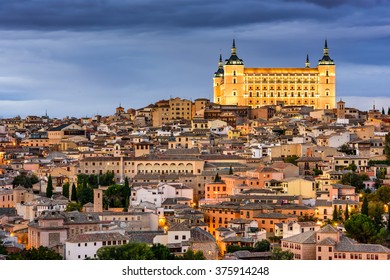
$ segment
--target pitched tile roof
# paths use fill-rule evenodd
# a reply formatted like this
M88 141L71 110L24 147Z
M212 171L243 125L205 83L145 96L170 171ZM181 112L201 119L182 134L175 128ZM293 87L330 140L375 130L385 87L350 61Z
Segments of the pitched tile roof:
M190 229L187 224L183 222L183 223L174 224L167 230L170 231L189 231Z
M345 236L341 236L340 241L335 247L335 251L342 252L353 252L374 253L390 253L390 249L378 244L360 244L356 242L356 241Z
M117 232L109 232L101 233L103 232L95 233L90 232L92 233L88 233L80 234L76 235L67 240L66 242L75 243L89 242L104 241L125 240L129 240L129 238L124 235Z
M189 241L192 243L208 243L210 242L215 243L216 241L214 237L208 232L198 227L196 227L191 229L190 234L191 236Z
M326 225L319 230L318 229L318 233L336 233L339 231L331 225L329 224Z
M282 241L286 241L295 243L308 244L315 244L316 242L316 233L313 231L306 231L306 232L295 235L290 237L284 238L283 237Z

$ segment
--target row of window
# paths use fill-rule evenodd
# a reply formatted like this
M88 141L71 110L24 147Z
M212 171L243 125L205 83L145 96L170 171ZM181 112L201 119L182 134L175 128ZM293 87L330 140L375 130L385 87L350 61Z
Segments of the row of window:
M271 92L271 93L264 92L263 95L261 93L257 92L256 94L251 94L253 93L249 92L249 97L314 97L315 95L315 93L314 92L308 93L306 92L301 94L300 92L296 93L295 92L287 93L288 92L280 93L281 92L275 93Z
M13 201L14 200L13 195L3 195L2 198L3 203L6 199L7 197L7 201Z

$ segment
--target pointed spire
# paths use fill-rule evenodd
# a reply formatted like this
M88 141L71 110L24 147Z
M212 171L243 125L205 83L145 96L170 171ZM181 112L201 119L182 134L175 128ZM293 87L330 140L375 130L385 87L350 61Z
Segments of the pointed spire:
M333 61L329 56L328 43L326 38L325 41L323 52L323 56L321 60L319 60L319 64L322 65L334 65L334 63Z
M236 55L236 51L235 40L234 38L233 41L231 53L232 55Z
M217 72L214 73L215 78L217 76L223 76L224 73L223 66L222 54L220 53L219 59Z
M329 55L328 48L327 38L326 40L325 38L324 51L324 55Z
M307 53L305 66L307 68L310 68L310 63L309 56Z
M232 64L238 65L242 65L244 64L242 60L243 59L238 58L236 48L235 39L233 39L232 47L231 51L231 55L230 58L225 60L225 65L234 65Z

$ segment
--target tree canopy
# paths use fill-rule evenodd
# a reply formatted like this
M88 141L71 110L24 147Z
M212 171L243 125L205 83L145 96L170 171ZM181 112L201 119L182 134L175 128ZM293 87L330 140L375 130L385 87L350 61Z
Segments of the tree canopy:
M154 255L152 249L145 243L132 242L119 246L113 246L103 247L97 250L97 255L98 259L103 260L154 260Z
M61 260L63 259L61 255L56 252L55 251L43 246L38 247L40 248L33 248L26 250L20 251L22 252L10 254L7 258L9 260Z
M202 251L196 251L196 252L191 249L189 249L183 254L184 255L180 258L177 259L190 260L204 260L206 259Z
M39 182L39 180L37 176L35 175L28 176L23 174L15 177L14 178L12 184L14 188L18 186L22 186L26 188L32 188L33 184L35 184Z
M284 251L279 247L275 247L274 249L273 247L271 258L273 260L292 260L294 257L294 253L293 253L290 251Z
M290 156L288 156L284 158L284 162L286 163L290 163L296 165L297 165L297 161L299 158L298 156L294 155Z
M355 187L356 188L356 192L359 192L365 188L365 186L363 182L366 181L370 180L369 176L366 174L358 174L353 172L349 172L345 174L344 174L341 180L341 183L345 185L350 185Z
M377 233L377 231L374 223L371 218L366 215L359 213L360 214L355 214L350 217L344 224L344 226L348 236L356 240L361 243L368 243L374 239Z

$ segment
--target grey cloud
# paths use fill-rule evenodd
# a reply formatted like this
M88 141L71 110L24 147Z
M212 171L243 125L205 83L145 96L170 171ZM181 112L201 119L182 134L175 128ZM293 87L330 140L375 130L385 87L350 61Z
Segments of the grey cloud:
M374 7L375 5L390 4L390 0L285 0L288 2L305 2L314 4L322 7L329 8L333 8L343 6L367 7Z
M54 30L62 29L69 30L82 30L120 28L127 29L148 30L168 28L173 28L177 29L225 27L250 24L262 22L273 22L281 20L310 19L320 18L327 20L336 15L325 17L322 11L311 7L280 2L281 0L271 1L256 1L252 0L240 1L175 0L153 1L135 1L113 0L100 1L80 0L64 0L54 1L50 0L30 1L9 1L0 3L0 26L4 28L25 29Z

